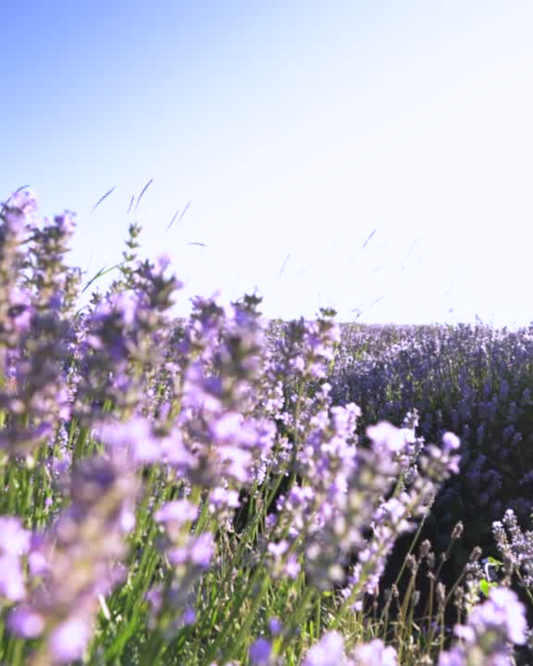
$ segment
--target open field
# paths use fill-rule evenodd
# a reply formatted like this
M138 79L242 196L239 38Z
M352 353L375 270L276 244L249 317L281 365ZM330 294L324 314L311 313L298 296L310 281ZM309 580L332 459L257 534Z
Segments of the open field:
M212 299L196 298L190 318L176 322L171 309L180 284L167 265L138 260L134 224L117 278L105 293L94 292L90 305L78 309L81 274L67 265L66 256L76 221L68 214L41 221L30 193L19 192L3 206L0 222L0 659L3 666L73 664L316 666L469 665L533 664L531 625L533 606L533 535L530 522L533 500L533 328L512 332L477 326L392 327L337 326L333 311L321 310L315 321L264 322L259 299L250 295L227 307Z

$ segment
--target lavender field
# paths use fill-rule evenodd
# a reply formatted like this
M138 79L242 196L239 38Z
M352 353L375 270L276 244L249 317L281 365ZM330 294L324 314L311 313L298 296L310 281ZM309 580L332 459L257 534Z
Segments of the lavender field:
M89 305L79 305L86 279L66 261L76 222L72 213L41 219L33 194L20 190L2 205L0 233L0 661L3 666L74 664L108 665L401 666L497 666L532 663L533 573L533 328L513 332L480 326L372 327L336 324L334 310L322 309L314 321L268 322L260 315L261 299L247 294L230 306L198 296L189 319L176 321L171 311L182 285L164 260L156 264L138 259L138 225L132 224L121 264L109 288L99 292L97 279Z

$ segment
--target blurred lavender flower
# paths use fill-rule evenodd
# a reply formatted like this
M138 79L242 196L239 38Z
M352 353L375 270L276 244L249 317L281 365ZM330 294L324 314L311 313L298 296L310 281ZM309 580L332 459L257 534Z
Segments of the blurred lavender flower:
M12 384L6 391L0 382L0 406L8 415L7 424L0 439L0 446L13 455L27 453L52 436L61 421L69 418L71 403L68 382L68 367L72 360L68 340L73 335L69 317L77 292L79 274L65 264L64 259L74 227L74 218L67 213L50 221L45 219L42 227L33 221L26 226L29 233L28 247L24 263L25 272L19 270L20 266L10 265L10 294L6 294L8 313L15 314L10 325L4 316L0 305L0 358L4 346L11 353L15 371ZM5 372L6 354L0 360L0 376ZM0 255L3 242L7 242L7 236L0 231ZM18 250L14 245L11 250L16 258ZM2 261L0 256L0 274ZM0 286L0 303L2 295Z
M354 666L398 666L397 657L395 649L390 646L386 647L381 639L376 639L367 644L357 646L352 654L352 659L350 663Z
M54 663L65 664L79 659L83 653L89 641L91 632L90 628L86 622L80 619L74 618L58 624L49 635L48 644L50 652L53 657Z
M161 459L161 444L152 432L152 426L148 420L140 416L136 416L125 422L108 420L96 425L95 432L99 439L104 442L115 455L126 457L137 463L155 462Z
M332 631L325 634L308 652L301 666L338 666L343 663L344 655L344 640L340 633Z
M29 551L31 540L31 533L22 527L20 519L9 516L0 516L0 552L12 556L19 557Z
M45 620L40 614L35 612L29 607L23 605L19 605L12 610L9 616L7 625L10 631L21 637L30 639L35 638L41 635L45 628Z
M21 558L29 552L31 539L31 533L22 528L19 518L4 516L0 518L0 596L12 602L18 602L24 599L26 595L26 591Z
M167 556L171 565L179 567L179 576L186 577L192 579L194 574L202 572L208 568L214 553L214 541L213 536L209 533L204 533L197 537L190 537L186 543L182 546L177 546L170 548L167 552Z
M249 654L250 660L253 666L268 666L271 662L272 645L269 641L263 638L258 638L250 647Z
M385 449L390 452L395 453L403 452L406 446L408 434L404 431L397 428L387 422L379 422L378 424L367 428L367 435L373 442L377 450L381 450Z
M12 195L2 206L0 213L0 377L7 371L8 351L14 349L18 341L19 329L28 327L21 326L20 318L27 320L30 309L30 300L25 290L21 290L20 285L24 260L24 253L22 247L25 234L25 228L31 224L37 207L35 195L29 191L25 190Z
M279 635L282 631L283 629L283 625L279 618L275 617L271 617L268 621L268 627L272 635L275 636Z
M365 547L359 553L358 561L355 565L349 578L349 585L342 592L346 604L357 610L361 610L364 594L377 595L379 582L384 571L387 559L399 535L408 531L415 527L411 519L423 517L427 514L436 494L438 486L454 472L458 471L458 456L452 454L455 448L446 446L442 449L430 444L420 459L420 468L425 474L418 473L413 480L410 488L376 507L373 517L372 534ZM394 447L387 447L383 439L378 439L378 450L383 454L389 451L389 455L394 453ZM386 436L396 441L400 438L387 428Z
M195 310L180 346L179 364L183 373L183 381L179 396L181 408L175 424L179 428L184 446L194 461L187 471L190 479L194 484L209 488L225 485L231 488L251 485L258 476L263 474L268 456L273 447L277 429L274 423L257 409L258 392L262 390L263 376L260 371L263 361L263 327L256 309L257 303L249 296L243 302L234 304L226 311L213 300L195 299Z
M0 554L0 598L3 597L9 601L16 602L20 601L25 598L26 592L21 562L19 558L6 554Z
M196 536L190 534L190 524L197 517L198 508L187 500L177 500L165 504L157 511L155 519L165 526L165 540L159 544L165 554L170 570L167 574L167 584L163 590L159 586L153 587L149 593L152 605L151 624L164 623L167 638L171 637L186 621L194 610L196 586L204 572L209 568L215 552L215 541L213 535L207 531ZM166 622L166 615L171 612L172 622Z
M169 524L174 524L179 527L188 522L192 522L198 517L198 507L187 500L177 500L166 503L156 512L154 517L156 521L164 524L169 530Z
M62 512L52 530L35 543L35 550L43 561L33 572L37 579L23 606L14 610L10 617L10 629L23 637L45 632L45 640L36 658L53 663L64 663L81 658L92 633L92 626L99 607L99 597L107 595L119 578L117 565L125 553L124 537L128 528L124 526L124 516L134 501L137 490L137 482L128 469L103 458L94 458L82 462L73 469L70 490L72 504Z
M79 419L93 422L103 416L111 404L117 413L121 418L133 416L140 406L165 359L172 328L168 313L173 304L173 295L182 285L173 275L165 276L166 264L153 265L149 261L138 264L128 277L127 282L131 284L131 290L110 292L98 302L84 323L84 338L79 363L82 377L79 382L75 410Z
M439 666L500 666L513 663L512 656L512 643L522 645L526 642L527 626L524 607L512 590L500 587L491 590L487 601L480 605L476 606L470 614L466 625L456 625L454 632L461 642L447 652L440 653Z

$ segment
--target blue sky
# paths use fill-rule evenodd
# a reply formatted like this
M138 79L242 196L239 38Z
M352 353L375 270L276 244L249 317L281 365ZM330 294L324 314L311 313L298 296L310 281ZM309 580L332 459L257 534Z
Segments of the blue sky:
M341 321L358 321L407 323L473 321L476 316L495 325L526 324L533 320L531 244L533 220L533 5L529 0L420 2L251 0L247 2L115 1L72 2L3 0L0 6L0 78L4 92L0 106L0 199L24 183L37 191L43 213L50 216L67 209L76 211L80 223L71 259L91 276L103 266L118 262L129 222L136 219L143 224L142 247L146 256L171 255L177 275L187 283L176 311L189 312L191 295L219 290L228 301L256 288L264 298L263 311L268 317L313 317L321 306L335 306ZM129 201L152 179L135 215L127 215ZM185 216L167 232L169 221L191 201ZM116 189L92 215L92 206L111 186Z

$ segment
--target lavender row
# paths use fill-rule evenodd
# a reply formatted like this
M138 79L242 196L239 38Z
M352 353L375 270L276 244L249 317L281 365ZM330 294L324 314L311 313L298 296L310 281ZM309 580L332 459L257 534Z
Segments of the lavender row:
M225 306L216 298L195 298L190 318L177 324L171 310L182 286L165 259L155 263L137 260L139 225L132 224L119 273L105 293L95 291L88 306L79 307L82 274L69 266L66 256L76 223L72 213L41 220L34 196L22 190L3 204L0 224L0 662L6 666L71 664L314 665L513 663L514 645L527 649L529 638L525 607L510 587L531 588L531 533L521 528L512 506L494 529L496 579L482 566L481 549L473 549L455 585L447 588L441 577L444 558L419 536L440 491L460 474L459 464L470 451L449 428L426 440L427 421L419 422L415 393L409 406L388 388L384 405L372 371L358 400L339 399L352 363L331 310L321 310L316 320L289 322L278 332L263 319L255 295ZM412 534L412 547L394 584L382 591L386 563L400 537ZM410 341L386 341L373 357L390 366L408 355ZM446 556L463 541L463 524L456 524ZM448 606L457 614L455 630L449 633L445 619ZM420 576L429 580L432 593L421 601ZM372 355L365 352L355 363L372 364ZM384 608L377 603L383 591L387 599Z

